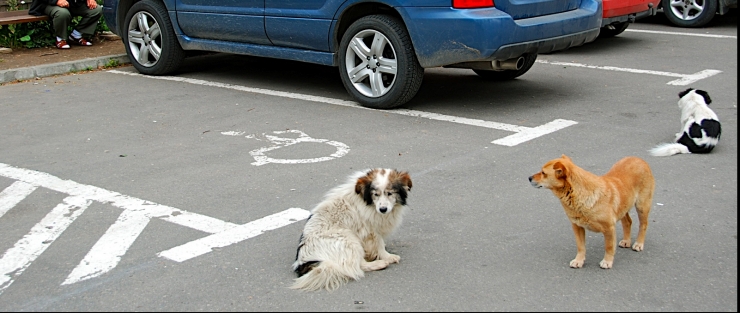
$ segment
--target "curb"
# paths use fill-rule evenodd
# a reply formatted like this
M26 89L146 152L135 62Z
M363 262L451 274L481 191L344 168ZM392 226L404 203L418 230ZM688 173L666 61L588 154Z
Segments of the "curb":
M0 84L14 81L25 80L69 73L104 67L112 62L116 62L118 65L129 64L130 60L126 54L120 54L79 60L48 64L23 68L11 69L0 71Z

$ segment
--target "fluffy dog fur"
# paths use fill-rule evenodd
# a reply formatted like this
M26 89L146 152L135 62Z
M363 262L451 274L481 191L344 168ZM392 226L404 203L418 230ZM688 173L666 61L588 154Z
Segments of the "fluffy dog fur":
M386 252L385 239L400 225L406 206L406 200L412 184L409 174L391 169L376 168L356 173L350 176L347 182L329 191L321 202L313 209L300 238L295 261L292 266L298 277L290 288L304 290L335 289L352 279L358 280L364 276L364 272L385 269L389 264L399 262L400 256Z
M712 102L707 92L702 90L697 90L689 88L679 93L678 107L681 111L681 116L682 132L677 133L675 139L675 143L664 143L657 146L649 151L652 156L669 156L682 153L707 153L711 152L718 142L721 134L721 125L717 116L708 106Z
M605 269L612 268L616 247L616 222L620 219L623 229L623 238L619 243L619 247L628 248L631 244L631 227L632 221L628 212L635 205L639 219L639 231L635 244L631 246L634 251L643 251L645 236L655 186L650 167L644 160L636 157L626 157L615 163L609 171L602 176L595 175L575 165L569 157L562 154L561 158L550 160L542 168L540 172L528 177L533 187L550 189L559 199L572 225L577 247L576 257L568 264L573 268L579 268L583 266L586 254L585 243L585 230L603 233L605 242L605 255L599 266Z

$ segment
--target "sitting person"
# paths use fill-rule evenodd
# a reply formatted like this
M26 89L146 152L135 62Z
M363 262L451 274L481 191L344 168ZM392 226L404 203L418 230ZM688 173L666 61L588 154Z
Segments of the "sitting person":
M56 47L60 49L70 49L68 41L73 44L84 46L91 46L92 42L88 39L94 34L99 20L102 15L102 6L98 6L96 0L34 0L29 10L29 14L38 16L49 15L56 38ZM68 34L68 27L74 16L80 16L82 17L71 34Z

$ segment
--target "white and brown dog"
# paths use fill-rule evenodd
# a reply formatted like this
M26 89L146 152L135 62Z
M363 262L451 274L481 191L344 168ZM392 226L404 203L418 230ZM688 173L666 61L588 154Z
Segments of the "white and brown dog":
M683 127L682 132L677 133L675 139L675 143L664 143L657 146L649 151L652 156L669 156L682 153L710 153L718 143L721 133L721 125L717 116L708 106L712 102L711 99L706 91L690 88L679 93L679 98L678 105L681 112L681 123Z
M329 191L321 202L313 209L300 238L295 261L292 266L293 271L299 276L290 288L304 290L335 289L352 279L357 280L364 277L364 272L385 269L389 264L399 262L400 256L386 252L385 240L401 223L408 194L412 186L412 182L408 173L390 169L377 168L358 172L350 176L347 182Z

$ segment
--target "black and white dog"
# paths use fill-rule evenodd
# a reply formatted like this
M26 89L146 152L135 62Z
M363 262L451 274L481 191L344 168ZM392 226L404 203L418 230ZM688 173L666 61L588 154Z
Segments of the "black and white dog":
M679 97L678 106L681 111L681 122L683 127L682 131L676 134L675 143L664 143L657 146L649 151L652 156L669 156L681 153L710 153L718 143L721 133L721 125L717 116L709 107L711 100L707 92L702 90L696 90L692 88L688 89L679 93Z

